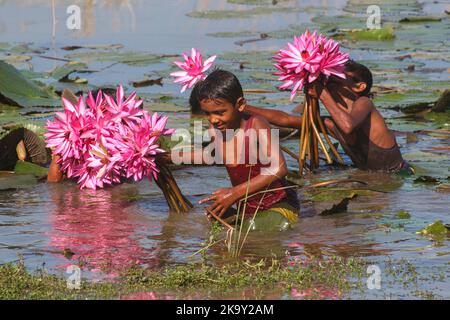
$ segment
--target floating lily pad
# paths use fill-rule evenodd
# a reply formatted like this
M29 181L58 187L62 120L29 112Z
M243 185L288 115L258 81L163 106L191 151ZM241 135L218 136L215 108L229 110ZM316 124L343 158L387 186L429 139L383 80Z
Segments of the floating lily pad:
M46 177L48 173L48 169L32 163L26 161L22 161L18 160L15 167L14 172L19 175L27 174L28 175L30 174L34 175L37 179L41 179Z
M60 103L57 95L47 87L40 86L34 82L27 79L16 69L12 66L0 60L0 95L15 103L20 106L26 107L43 106L58 106Z
M420 176L414 180L414 183L431 184L435 184L439 183L439 180L433 177L429 176Z
M157 55L145 53L130 52L98 51L90 51L88 52L83 52L66 55L66 58L83 62L87 63L96 62L106 62L108 61L126 64L126 65L145 66L150 64L159 63L170 57L176 57L173 55Z
M32 174L21 175L17 175L13 173L3 172L0 171L0 191L4 191L17 189L28 188L35 186L38 182L36 177Z
M390 26L378 29L367 29L351 30L344 33L344 36L350 39L355 40L359 40L380 41L393 40L395 37L394 27Z
M214 19L247 18L257 15L264 15L278 13L290 13L301 12L305 11L305 8L293 7L256 7L251 9L238 11L236 10L217 10L197 11L188 13L187 16L194 18Z
M348 206L349 202L357 197L357 195L356 193L352 193L349 197L346 197L336 204L333 204L331 208L329 209L324 210L319 214L325 216L343 212L347 211Z
M404 210L401 210L396 213L396 217L399 219L410 219L411 217L410 213L408 211Z
M61 66L54 69L54 70L49 73L49 77L50 76L56 80L61 80L66 78L72 73L78 71L83 70L87 68L87 64L74 61L71 61Z
M438 220L433 223L428 225L428 226L421 230L415 233L417 234L435 236L440 236L448 234L448 230L444 224L441 220Z
M219 32L206 34L209 36L224 38L235 38L244 37L257 36L260 34L257 32L246 31L243 31L239 32Z
M440 17L426 16L409 16L399 20L400 23L414 23L433 22L438 22L442 20Z

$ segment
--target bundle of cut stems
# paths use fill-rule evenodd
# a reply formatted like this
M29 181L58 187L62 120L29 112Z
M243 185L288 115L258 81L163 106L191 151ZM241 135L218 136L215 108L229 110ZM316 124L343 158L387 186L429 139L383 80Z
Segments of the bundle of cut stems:
M156 162L158 167L160 171L157 179L155 179L158 186L162 191L164 195L170 210L180 213L189 211L193 206L191 202L183 195L179 187L168 166L161 159L157 159Z
M306 94L305 97L305 104L302 117L301 131L299 143L299 155L298 159L299 167L299 174L301 177L303 173L303 169L309 168L311 172L319 166L319 144L328 164L332 164L333 160L330 153L338 163L343 164L343 160L332 143L327 133L326 128L320 116L319 102L318 99ZM327 150L325 142L329 145L330 151ZM324 136L325 143L320 134L320 132ZM308 158L309 165L305 162Z

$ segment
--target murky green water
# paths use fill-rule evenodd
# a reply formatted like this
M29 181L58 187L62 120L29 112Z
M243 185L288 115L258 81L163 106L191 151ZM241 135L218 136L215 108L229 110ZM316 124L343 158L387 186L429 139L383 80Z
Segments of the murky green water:
M305 183L336 178L352 178L367 182L369 186L363 188L356 184L298 193L302 196L302 217L292 230L275 234L251 234L244 248L243 257L255 259L273 256L361 256L382 269L382 289L350 293L348 297L389 298L421 297L415 290L432 292L437 297L450 298L450 244L448 236L429 238L415 233L437 219L450 224L450 192L442 186L450 184L450 134L446 133L417 133L417 142L407 141L406 133L416 130L450 129L449 114L428 114L424 117L408 116L408 108L417 103L435 101L442 90L450 87L449 19L443 10L450 10L448 3L401 1L368 1L381 6L383 22L394 24L395 39L388 41L353 41L344 35L342 42L354 59L366 63L374 74L375 101L392 129L396 130L404 158L419 167L418 176L434 176L439 182L430 184L414 183L415 177L401 177L362 172L352 168L342 169L323 168L313 177L305 177ZM218 64L236 73L245 89L269 89L274 93L248 95L248 99L257 105L290 111L296 106L289 103L287 95L276 91L270 56L292 36L302 32L306 26L334 35L337 29L365 29L365 5L355 1L282 1L274 6L271 1L261 1L261 6L228 3L224 1L79 1L85 21L82 30L74 32L65 28L65 8L74 1L57 1L55 36L52 40L52 11L48 1L0 1L0 56L24 71L27 77L51 85L57 90L69 86L76 91L122 83L132 90L131 81L163 77L163 85L136 89L146 101L146 109L170 113L170 126L189 127L191 120L186 108L188 96L179 94L179 87L171 83L172 57L153 57L157 55L178 54L195 46L208 55L219 54ZM57 186L27 181L29 187L0 192L0 263L15 261L21 254L30 270L40 266L58 270L72 264L84 264L83 276L93 279L113 277L122 269L137 263L152 268L198 260L200 256L191 257L208 237L210 226L200 205L185 215L170 213L160 190L146 181L97 191L81 190L73 183L67 182ZM193 203L199 200L198 196L229 185L225 169L220 167L184 167L173 172L180 186ZM21 108L2 105L0 109L0 126L22 123L39 131L54 108ZM47 57L56 57L85 63L84 72L73 72L69 78L81 77L89 80L87 85L60 83L47 72L65 64ZM420 275L415 283L406 285L394 280L387 270L406 262L411 263ZM350 204L347 212L325 217L317 214L352 192L359 194ZM406 15L438 15L442 21L406 24L397 22ZM208 250L209 260L224 264L228 258L225 246L219 245ZM83 49L72 51L61 50L65 45L95 45L123 44L121 49ZM264 297L291 298L289 292L267 292ZM258 38L260 33L269 33L268 39L241 44L235 42ZM407 210L411 217L403 220L396 216L400 210ZM297 152L298 140L283 143ZM296 163L288 158L290 168L296 170ZM279 11L266 14L267 7Z

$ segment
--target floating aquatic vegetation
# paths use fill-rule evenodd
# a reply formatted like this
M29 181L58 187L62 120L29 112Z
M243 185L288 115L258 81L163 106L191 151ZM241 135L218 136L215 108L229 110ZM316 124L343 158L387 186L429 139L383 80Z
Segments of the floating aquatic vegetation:
M0 191L6 191L34 187L38 182L38 181L34 174L28 174L18 175L13 173L5 172L0 171Z
M71 74L75 72L87 69L87 65L84 63L77 62L75 61L71 61L61 66L57 67L49 73L49 76L53 78L58 81L67 81L70 74Z
M162 81L163 79L164 78L160 77L156 79L148 79L136 81L134 81L131 83L135 88L144 87L155 85L163 86L162 85Z
M414 23L433 22L439 22L443 19L439 17L427 16L408 16L399 20L400 23Z
M346 197L342 199L339 203L335 204L334 203L330 209L326 209L321 212L320 211L320 215L326 216L334 214L341 213L347 211L348 206L349 202L357 197L357 193L351 193L349 197Z
M414 180L414 183L432 184L438 184L439 182L440 181L436 178L429 176L420 176Z
M391 40L395 39L395 34L393 26L384 27L379 29L354 29L347 31L343 32L343 37L357 41L361 40L378 41L382 41ZM341 37L335 37L338 39L343 38Z
M201 11L197 11L191 12L186 15L189 17L195 18L212 19L225 19L248 18L257 15L263 15L279 13L292 13L305 11L306 8L292 7L256 7L251 9L245 10L217 10Z
M402 219L410 219L411 217L410 213L408 211L404 210L401 210L397 212L395 216L397 217L395 218Z
M122 44L114 44L110 45L85 45L79 46L81 45L76 45L66 46L61 48L62 50L71 51L81 49L105 50L120 49L124 47Z
M152 64L159 63L165 61L169 58L176 57L173 55L159 55L144 53L135 52L111 51L89 51L85 52L82 52L70 54L65 56L67 59L79 61L86 63L99 62L110 62L121 63L132 66L146 66Z
M431 236L445 236L449 231L442 221L438 220L430 224L423 229L419 231L416 232L416 234Z
M39 180L47 177L48 171L48 169L32 163L25 161L18 160L16 164L14 171L16 174L31 174L33 175Z
M0 60L0 100L3 96L7 101L11 101L20 106L24 107L47 106L55 106L59 105L59 98L50 88L38 85L38 84L27 79L16 69L12 66Z

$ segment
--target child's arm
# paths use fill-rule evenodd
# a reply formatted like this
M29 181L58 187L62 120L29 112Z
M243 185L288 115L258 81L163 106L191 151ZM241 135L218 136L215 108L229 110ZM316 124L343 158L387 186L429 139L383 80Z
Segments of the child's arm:
M58 155L54 155L53 157L52 155L52 160L48 173L47 181L53 183L61 182L63 179L63 175L60 169L59 163L58 165L57 162L60 158Z
M268 122L277 126L283 127L296 128L301 129L302 116L294 116L282 111L276 110L266 109L249 105L245 105L243 112L264 117Z
M313 86L308 92L313 96L318 96L330 114L335 123L342 132L347 135L351 134L354 130L360 126L367 117L373 110L373 104L368 97L360 97L354 102L350 112L340 107L333 98L327 88L320 82L316 81Z
M263 129L267 129L267 141L268 155L272 161L271 161L275 168L271 168L270 174L261 174L241 184L234 187L216 190L211 196L201 200L200 203L215 201L212 205L207 208L211 212L220 217L225 213L227 209L237 201L245 197L246 194L250 195L256 192L267 189L265 188L274 181L283 177L287 174L287 169L284 157L278 146L275 149L276 154L270 154L272 143L278 143L278 141L272 141L270 133L270 127L268 123L264 118L256 117L253 122L253 126L252 128L257 130L257 135L259 138L259 131ZM261 145L262 140L257 142Z

